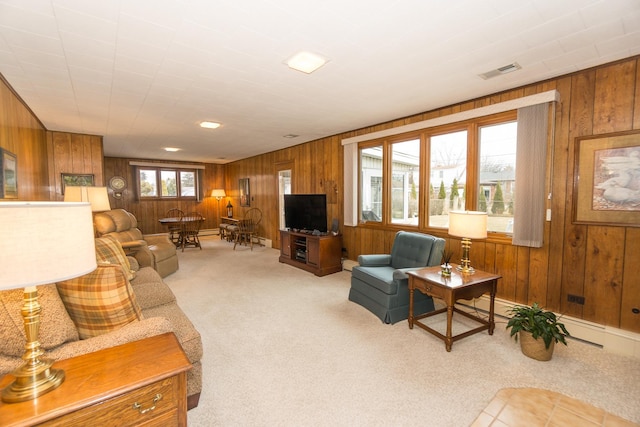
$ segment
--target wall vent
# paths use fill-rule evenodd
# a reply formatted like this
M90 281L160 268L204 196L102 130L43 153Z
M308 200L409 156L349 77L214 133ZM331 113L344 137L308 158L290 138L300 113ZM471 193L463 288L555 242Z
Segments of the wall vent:
M497 76L506 74L511 72L516 71L522 68L517 62L512 63L487 72L478 76L486 80Z

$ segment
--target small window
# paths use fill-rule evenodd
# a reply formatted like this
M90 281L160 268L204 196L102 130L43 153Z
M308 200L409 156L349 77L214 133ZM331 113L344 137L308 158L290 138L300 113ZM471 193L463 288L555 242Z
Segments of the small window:
M168 169L162 168L138 168L139 184L139 193L141 198L169 198L173 199L186 198L195 198L197 193L197 174L195 170Z
M158 197L157 186L157 175L156 170L152 169L139 169L140 197Z

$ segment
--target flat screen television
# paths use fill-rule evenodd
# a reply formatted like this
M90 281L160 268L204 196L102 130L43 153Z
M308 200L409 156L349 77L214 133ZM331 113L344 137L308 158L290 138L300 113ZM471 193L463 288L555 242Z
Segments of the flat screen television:
M290 230L307 231L312 232L316 230L323 233L327 232L328 227L327 220L327 215L326 194L289 194L284 196L285 226Z

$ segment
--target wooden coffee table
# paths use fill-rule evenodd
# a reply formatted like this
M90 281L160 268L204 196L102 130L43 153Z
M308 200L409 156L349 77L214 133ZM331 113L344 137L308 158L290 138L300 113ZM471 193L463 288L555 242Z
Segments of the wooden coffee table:
M489 335L493 334L495 325L494 320L494 304L497 285L497 281L502 276L477 270L472 274L464 274L456 270L455 265L450 277L443 277L439 266L406 272L409 276L409 290L410 294L408 323L411 330L414 324L445 341L446 351L451 351L452 343L455 341L484 330L488 330ZM488 292L490 293L490 309L488 321L456 308L455 304L457 300L477 298ZM447 307L418 316L414 316L414 293L416 289L424 294L444 300ZM475 321L479 322L481 326L452 337L452 322L453 312L456 312ZM446 336L422 323L418 320L447 312L447 325Z

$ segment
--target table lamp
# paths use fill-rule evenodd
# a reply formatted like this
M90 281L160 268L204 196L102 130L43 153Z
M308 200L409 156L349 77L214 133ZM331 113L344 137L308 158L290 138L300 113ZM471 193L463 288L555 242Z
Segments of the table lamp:
M21 311L23 316L26 336L25 352L22 357L24 364L12 372L16 380L2 391L1 400L10 403L31 400L56 388L65 380L64 371L50 368L54 361L41 357L44 353L40 346L39 339L40 316L41 308L38 300L37 285L54 283L83 275L97 269L92 217L90 203L46 202L0 202L0 257L2 264L0 271L0 291L24 287L24 304Z
M471 266L469 255L471 244L471 239L483 239L487 237L487 213L474 211L449 211L449 228L448 233L449 235L462 238L461 246L462 250L461 264L456 269L467 274L473 274L474 270Z
M66 186L65 190L64 201L67 202L90 202L92 212L102 212L111 210L107 188L108 187L77 186Z

